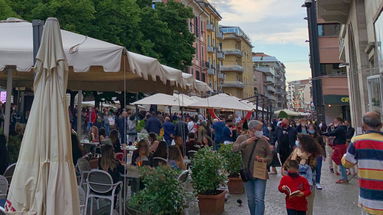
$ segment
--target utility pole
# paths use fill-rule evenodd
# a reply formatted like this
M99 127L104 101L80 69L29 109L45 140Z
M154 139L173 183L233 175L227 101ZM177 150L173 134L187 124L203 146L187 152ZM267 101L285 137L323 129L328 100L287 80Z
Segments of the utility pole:
M316 4L316 0L305 0L305 4L303 5L307 10L307 15L308 25L310 48L310 62L312 78L313 101L316 111L317 115L317 119L324 121L325 118L324 111L322 87L320 76L321 76L320 69L320 57L319 53L318 32L317 19Z

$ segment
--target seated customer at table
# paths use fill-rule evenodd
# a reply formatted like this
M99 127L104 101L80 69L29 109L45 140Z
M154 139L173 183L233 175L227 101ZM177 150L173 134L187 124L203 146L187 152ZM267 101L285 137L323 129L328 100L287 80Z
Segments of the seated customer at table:
M76 133L72 132L71 135L72 149L72 153L73 163L75 167L79 158L80 159L83 155L83 151L81 146L80 145L80 141L79 141L77 136Z
M139 166L143 166L150 165L149 156L149 145L147 141L146 140L142 140L140 141L139 141L136 147L137 147L137 150L134 151L132 157L132 165Z
M149 144L150 147L149 148L150 153L152 153L156 151L159 144L159 141L157 139L157 134L153 132L149 133L149 138L148 136Z
M122 180L120 175L124 173L124 169L123 165L121 165L119 161L115 159L114 151L112 146L107 144L108 145L103 145L101 151L101 158L99 158L98 163L98 168L107 172L110 174L113 180L113 183L115 183Z
M107 135L106 137L106 130L104 128L100 128L99 131L99 137L100 141L98 142L104 141L102 140L106 139Z
M90 134L89 134L91 142L100 142L99 133L99 131L97 127L96 126L92 126L90 130Z
M185 153L184 148L185 150L183 143L184 145L183 138L180 136L176 136L175 139L175 145L180 151L183 158L185 155Z
M119 135L117 130L112 130L109 137L112 143L114 150L115 153L122 152L121 147L120 141L118 135Z
M189 133L188 136L189 140L186 143L186 153L189 158L189 153L188 153L190 150L197 151L201 148L201 144L197 142L195 138L195 134L193 133Z
M166 159L167 159L167 143L164 141L160 141L156 150L152 153L151 152L151 156L152 158L156 157L160 157Z
M183 157L178 147L174 146L170 146L169 149L169 156L168 163L171 168L181 170L185 170L186 168L185 163L184 165Z

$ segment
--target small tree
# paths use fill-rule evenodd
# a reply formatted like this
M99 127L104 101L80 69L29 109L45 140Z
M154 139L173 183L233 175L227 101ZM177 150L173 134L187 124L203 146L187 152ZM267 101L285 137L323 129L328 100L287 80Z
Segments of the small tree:
M218 189L219 185L223 183L226 178L223 172L223 159L219 153L210 149L208 146L204 148L199 150L195 155L193 159L192 172L193 189L199 194L210 195L214 195L218 193L217 189Z
M219 152L224 159L224 168L227 172L229 175L229 177L238 177L241 169L242 167L242 157L240 152L233 152L233 145L231 144L225 144L227 145L222 145L219 150Z
M144 214L168 215L179 214L183 211L185 204L185 193L180 183L177 179L179 172L163 165L155 169L143 168L143 181L145 188L136 194L129 202L129 207L140 212Z
M279 116L278 114L278 118L288 118L288 114L284 111L280 111Z

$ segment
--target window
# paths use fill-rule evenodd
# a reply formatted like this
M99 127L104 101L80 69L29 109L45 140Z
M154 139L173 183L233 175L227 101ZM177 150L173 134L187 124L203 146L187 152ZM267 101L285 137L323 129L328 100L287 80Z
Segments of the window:
M199 35L199 29L198 22L199 24L198 17L195 17L194 21L195 29L195 35L198 39Z
M382 112L382 97L383 95L381 94L382 82L383 79L382 79L381 75L373 75L375 76L370 76L367 78L368 86L369 107L370 112L371 111L375 111Z
M201 75L202 75L201 81L204 82L206 81L206 76L203 72Z
M340 31L340 24L318 24L318 36L338 36Z
M199 80L200 80L200 72L198 71L196 71L196 79Z
M338 76L342 76L346 75L346 69L345 67L341 68L339 68L339 64L320 64L320 71L321 75Z
M373 64L378 67L381 73L383 72L383 50L382 46L383 40L383 16L380 14L378 18L374 24L375 32L375 39L376 43L375 44L375 51L377 54L376 62ZM379 72L378 70L377 73Z

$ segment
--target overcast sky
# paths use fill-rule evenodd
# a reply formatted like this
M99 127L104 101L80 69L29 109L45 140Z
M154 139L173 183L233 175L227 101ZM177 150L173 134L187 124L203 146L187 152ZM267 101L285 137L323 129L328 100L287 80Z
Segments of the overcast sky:
M307 21L303 19L306 15L306 9L301 6L305 0L209 0L217 9L223 18L221 25L233 25L240 26L251 39L254 52L263 52L276 57L285 64L287 81L305 79L310 77L309 56L309 47L305 40L308 40Z

